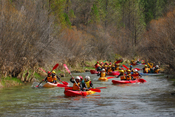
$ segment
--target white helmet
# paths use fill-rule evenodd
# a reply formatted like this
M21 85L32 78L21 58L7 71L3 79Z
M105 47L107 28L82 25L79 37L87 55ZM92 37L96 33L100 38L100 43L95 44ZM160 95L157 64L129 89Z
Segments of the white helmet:
M139 70L135 69L134 68L134 72L137 72Z
M157 68L160 66L156 65Z
M90 78L89 76L85 76L85 80L86 78L89 82Z
M80 80L80 78L81 77L77 76L74 78Z
M102 69L102 71L105 71L105 69Z

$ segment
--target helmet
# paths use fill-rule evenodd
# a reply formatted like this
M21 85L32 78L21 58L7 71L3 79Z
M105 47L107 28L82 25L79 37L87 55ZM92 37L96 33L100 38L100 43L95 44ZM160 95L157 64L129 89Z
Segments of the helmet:
M137 72L139 70L135 69L134 68L134 72Z
M144 66L147 67L147 65Z
M130 67L133 67L131 64Z
M80 80L80 78L81 77L77 76L74 78Z
M115 64L118 66L119 66L119 64Z
M50 70L49 72L48 70L48 74L51 74Z
M156 65L157 68L160 66Z
M113 64L111 62L108 64Z
M119 71L122 73L124 73L124 70Z
M51 72L54 74L57 72L53 71Z
M86 78L89 82L90 78L89 76L85 76L85 80Z
M83 79L83 77L81 76L79 76L82 81Z
M131 72L131 70L127 70L127 72Z
M99 63L99 61L96 62Z
M105 69L102 69L102 71L105 71Z

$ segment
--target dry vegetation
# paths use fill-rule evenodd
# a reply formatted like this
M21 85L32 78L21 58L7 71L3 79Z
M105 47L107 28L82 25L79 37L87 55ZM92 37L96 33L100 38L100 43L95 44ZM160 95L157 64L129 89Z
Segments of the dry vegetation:
M78 63L83 63L81 61L106 59L113 60L116 53L122 56L131 58L135 56L140 55L153 61L159 61L168 65L175 71L174 48L174 28L175 11L172 11L172 6L165 10L170 12L164 17L157 20L153 20L146 26L144 22L143 14L144 10L136 0L121 1L111 0L58 0L0 0L0 71L0 77L12 76L20 79L25 82L29 82L33 80L33 75L37 70L38 66L43 67L47 70L56 63L60 63L60 69L62 67L61 63L66 63L71 66L74 66ZM167 0L171 3L173 1Z

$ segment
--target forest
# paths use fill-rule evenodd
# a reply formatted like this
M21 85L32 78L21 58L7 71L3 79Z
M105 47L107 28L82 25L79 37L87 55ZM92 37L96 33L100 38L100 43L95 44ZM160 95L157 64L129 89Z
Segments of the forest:
M5 77L9 76L16 77L22 77L25 70L34 70L33 75L38 66L47 68L47 67L52 66L56 63L68 63L73 66L78 62L96 60L114 60L116 55L119 55L124 58L131 59L137 56L146 60L157 63L168 65L169 69L173 71L175 70L175 61L174 57L175 53L175 8L175 0L0 0L0 73L0 77Z

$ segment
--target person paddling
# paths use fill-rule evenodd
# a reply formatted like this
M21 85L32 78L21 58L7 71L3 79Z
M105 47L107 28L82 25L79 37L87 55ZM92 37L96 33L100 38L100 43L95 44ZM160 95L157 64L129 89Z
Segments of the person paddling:
M150 70L146 64L143 69L143 73L149 73L150 71Z
M106 74L105 69L102 69L100 74L97 74L97 76L104 77L106 77Z
M93 88L93 83L91 81L89 76L85 76L85 82L88 89Z
M61 81L61 79L57 76L55 71L52 71L52 73L53 83L57 84L58 83L57 80Z
M142 77L142 74L141 76L137 69L135 69L132 75L134 80L138 78Z
M80 77L80 86L82 91L86 91L87 89L87 87L85 81L84 81L82 76L78 76Z
M45 81L47 83L48 82L53 83L52 73L49 71L48 70L48 74L47 77L42 81Z
M120 73L116 78L119 78L120 76L120 80L126 80L125 73L124 75L124 70L121 70Z
M77 76L76 75L75 80L73 76L70 80L70 82L74 83L73 84L73 90L76 91L80 91L82 88L80 84L80 78L81 77Z
M131 70L127 70L126 80L133 80L133 77L131 75Z

